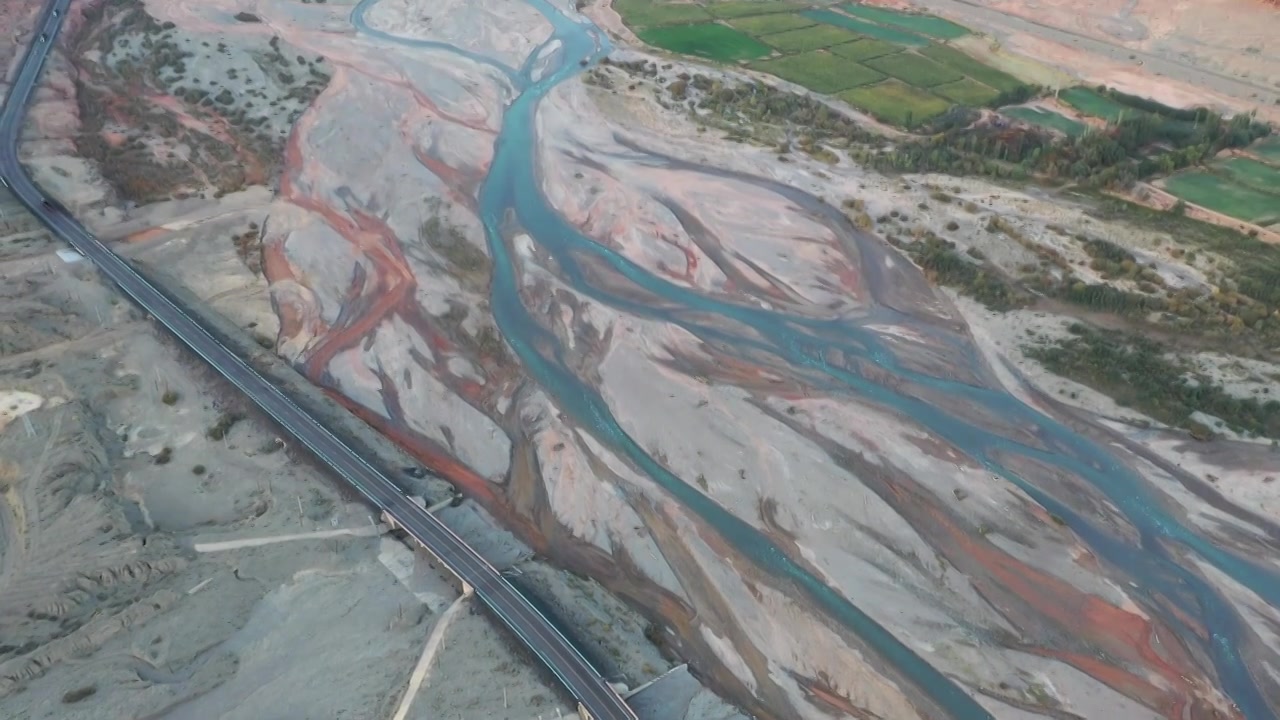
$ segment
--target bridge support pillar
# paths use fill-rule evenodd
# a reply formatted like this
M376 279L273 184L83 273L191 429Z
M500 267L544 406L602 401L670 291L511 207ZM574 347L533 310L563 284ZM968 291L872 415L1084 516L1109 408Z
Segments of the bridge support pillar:
M585 706L580 702L579 702L577 706L577 711L579 716L581 720L595 720L591 714Z

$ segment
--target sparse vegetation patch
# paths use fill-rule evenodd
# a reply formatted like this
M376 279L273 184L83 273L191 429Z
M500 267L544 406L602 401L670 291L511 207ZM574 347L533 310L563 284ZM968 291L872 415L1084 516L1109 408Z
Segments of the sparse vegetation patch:
M1071 337L1026 348L1027 354L1042 363L1051 371L1095 388L1113 398L1120 406L1131 407L1165 424L1202 432L1192 415L1201 412L1219 418L1238 431L1271 438L1280 438L1280 400L1235 397L1204 377L1194 375L1186 364L1176 361L1160 344L1139 336L1099 331L1077 323L1069 327Z
M278 162L283 142L294 121L328 83L329 72L320 58L307 59L290 50L276 37L257 49L202 42L171 23L158 23L139 0L121 0L89 6L85 11L85 23L68 39L78 72L74 76L82 124L77 146L80 155L94 162L121 197L141 203L211 194L216 197L267 180ZM259 22L251 12L237 15L240 22ZM153 98L171 98L178 103L156 102Z

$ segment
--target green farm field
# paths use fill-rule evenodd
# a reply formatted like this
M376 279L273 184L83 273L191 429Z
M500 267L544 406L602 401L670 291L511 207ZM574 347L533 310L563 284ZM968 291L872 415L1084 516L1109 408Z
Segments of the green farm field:
M969 34L968 29L939 17L924 14L904 13L882 8L857 4L847 4L839 7L845 12L856 17L876 23L945 40L955 39Z
M827 94L884 80L883 74L822 51L813 51L755 63L750 66L819 92Z
M847 29L864 36L895 43L900 45L917 47L927 45L928 39L918 35L895 28L882 26L867 22L828 10L809 10L800 14L817 22Z
M1280 213L1280 204L1275 196L1226 180L1210 172L1194 171L1175 174L1164 181L1165 189L1174 195L1189 202L1232 217L1251 222L1274 220Z
M1220 170L1226 174L1234 181L1270 193L1276 194L1277 213L1280 213L1280 168L1261 162L1247 158L1236 157L1214 163L1213 167Z
M1261 140L1254 144L1250 149L1254 154L1268 162L1273 162L1280 165L1280 137L1273 137Z
M913 127L944 112L950 107L950 103L929 93L897 80L891 79L872 85L854 88L837 93L837 97L885 122L906 127Z
M863 64L873 69L917 87L926 88L962 80L964 76L960 73L923 56L908 52L904 52L866 60Z
M1009 92L1026 85L1023 81L985 64L978 60L960 51L945 45L932 44L917 51L921 54L973 79L1002 92Z
M1000 95L997 91L970 78L964 78L960 80L931 88L931 92L957 104L975 107L985 106Z
M701 6L690 4L676 4L656 2L652 0L613 0L612 6L621 16L626 24L636 29L688 23L708 22L713 19Z
M637 35L648 44L675 52L725 62L756 59L771 54L771 48L746 34L726 26L714 23L692 24L652 28L640 31Z
M751 62L751 67L822 94L853 93L844 99L889 123L915 125L934 117L955 104L974 107L993 106L1005 93L1023 88L1025 83L953 48L936 42L931 38L953 38L968 33L963 27L932 16L903 13L855 4L841 7L851 14L816 8L805 0L741 0L681 2L662 0L614 0L614 6L645 43L671 52L727 63Z
M999 112L1012 117L1039 126L1058 131L1069 137L1078 137L1086 131L1086 125L1058 113L1031 107L1020 106L1003 108Z
M824 48L861 39L857 34L834 26L818 24L813 26L769 35L761 36L761 40L783 52L802 52Z
M1123 116L1132 116L1139 111L1102 95L1088 88L1080 87L1075 87L1060 91L1058 96L1060 100L1070 105L1084 114L1105 119L1110 122L1116 122Z
M763 35L774 34L806 27L815 26L815 22L799 15L782 13L750 16L732 19L726 22L734 28L758 37Z
M829 51L837 56L856 62L880 56L893 54L901 51L901 47L884 41L872 39L866 39L831 47Z
M808 6L804 3L785 0L729 0L724 2L711 2L705 4L706 10L713 16L726 19L803 10Z

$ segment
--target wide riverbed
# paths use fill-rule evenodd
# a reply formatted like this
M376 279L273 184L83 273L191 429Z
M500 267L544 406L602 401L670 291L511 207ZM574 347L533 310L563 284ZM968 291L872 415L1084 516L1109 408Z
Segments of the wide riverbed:
M781 368L834 397L851 397L901 415L1019 489L1068 527L1114 577L1124 577L1147 613L1158 613L1192 652L1209 658L1219 685L1249 720L1275 718L1276 698L1269 699L1242 652L1247 625L1202 568L1209 566L1274 607L1280 606L1280 574L1272 563L1219 546L1167 510L1143 476L1115 456L1102 430L1085 432L1029 406L1002 387L965 330L923 320L911 309L893 306L888 297L903 270L883 241L854 229L838 211L809 194L764 179L735 177L739 181L784 198L792 206L838 232L858 259L869 300L858 312L815 318L707 293L662 278L586 235L555 210L542 192L536 118L540 102L555 88L610 52L609 42L596 27L541 0L530 1L553 25L553 35L518 68L438 43L400 37L370 27L365 17L379 0L363 0L351 16L354 26L384 42L448 50L501 70L518 93L505 109L494 155L477 197L493 266L490 304L499 329L529 375L574 421L642 471L740 553L858 635L868 647L955 718L990 718L971 690L955 683L859 608L858 596L846 597L764 533L700 492L689 479L675 476L626 433L599 392L564 362L557 338L532 317L523 296L511 239L522 232L554 259L561 280L577 292L629 316L674 325L746 363ZM969 364L941 376L901 360L882 328L901 327L945 349L946 358ZM1048 480L1058 473L1085 480L1107 506L1108 514L1085 512L1067 497L1074 489ZM689 174L692 182L726 173L636 149L634 161ZM624 293L601 281L601 269L630 283ZM1134 529L1135 534L1117 533L1111 512ZM1000 418L999 426L985 426L974 417ZM1037 478L1028 477L1026 468L1041 468Z

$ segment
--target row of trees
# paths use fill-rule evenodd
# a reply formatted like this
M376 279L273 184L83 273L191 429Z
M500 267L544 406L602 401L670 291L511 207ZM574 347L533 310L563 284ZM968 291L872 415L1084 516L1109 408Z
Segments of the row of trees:
M1005 311L1025 306L1030 302L1031 298L1011 285L997 270L987 268L960 255L952 242L929 233L922 237L908 242L889 236L889 242L908 253L923 270L931 282L958 288L965 294L979 301L992 310Z
M1205 162L1226 148L1242 147L1271 132L1268 125L1255 122L1250 115L1236 115L1229 120L1205 110L1199 121L1185 121L1137 111L1105 129L1072 138L1057 138L1042 129L979 124L955 128L927 137L899 143L893 149L868 155L869 164L881 169L958 174L980 174L1004 177L1027 175L1070 180L1092 187L1126 186L1137 180Z
M1109 126L1074 137L1059 137L1041 128L976 121L978 113L958 105L921 128L929 135L900 141L885 149L885 140L864 130L853 119L816 98L780 90L760 82L729 85L702 75L680 76L671 95L681 101L697 91L697 100L688 101L704 113L732 124L762 123L796 129L819 140L845 147L861 162L883 170L1015 177L1036 176L1074 181L1092 187L1126 186L1137 180L1201 163L1226 148L1243 147L1270 132L1270 127L1243 113L1227 119L1205 108L1180 109L1103 88L1099 92L1134 109ZM1029 86L1002 97L1000 103L1025 100L1039 89ZM645 64L639 72L656 72L656 68Z
M1270 347L1280 340L1280 307L1266 293L1250 294L1244 289L1252 275L1234 279L1213 272L1210 280L1216 287L1209 293L1198 287L1169 288L1156 270L1137 261L1131 253L1107 241L1081 236L1077 237L1093 260L1092 265L1110 280L1123 280L1136 284L1136 291L1112 282L1088 282L1074 273L1070 265L1059 258L1042 255L1040 264L1025 264L1013 278L986 262L982 254L972 249L961 254L954 244L930 231L914 232L914 238L904 240L890 234L887 241L909 254L931 281L952 287L999 312L1031 305L1039 298L1051 298L1093 311L1125 317L1141 326L1150 324L1204 335L1251 339L1237 349ZM1280 266L1261 271L1280 275Z

